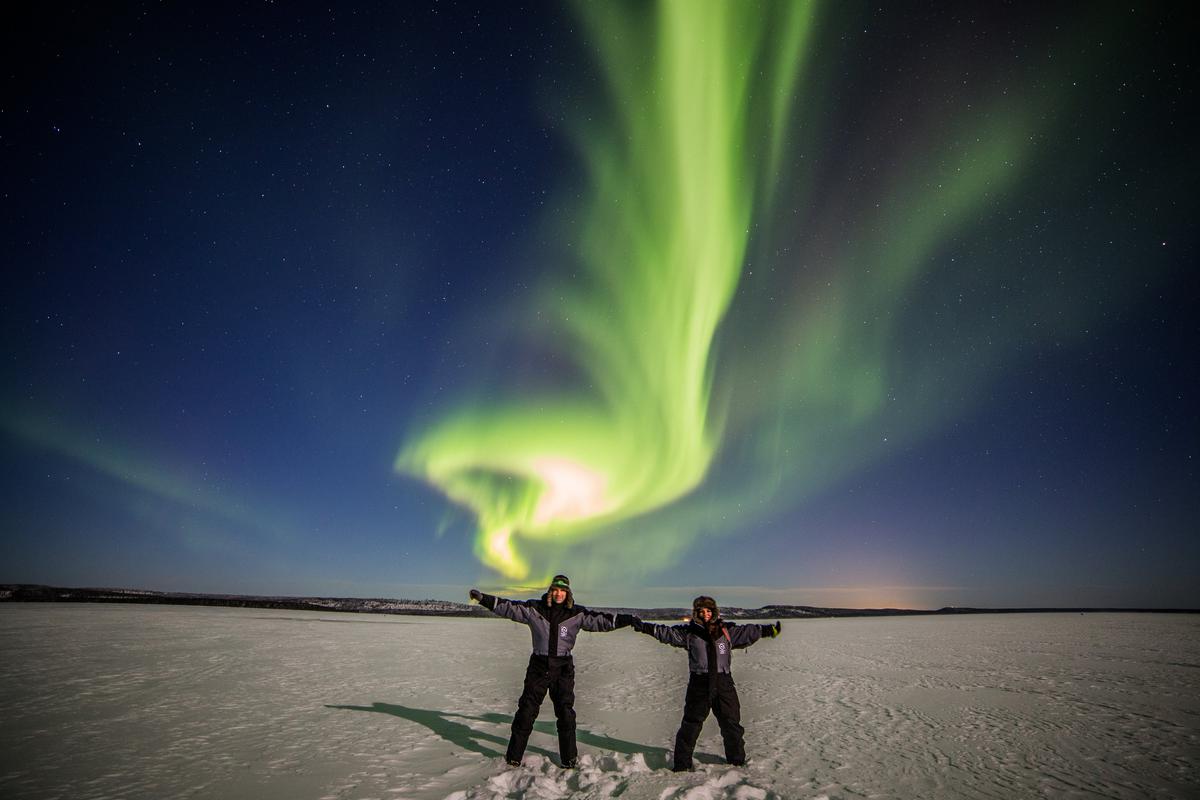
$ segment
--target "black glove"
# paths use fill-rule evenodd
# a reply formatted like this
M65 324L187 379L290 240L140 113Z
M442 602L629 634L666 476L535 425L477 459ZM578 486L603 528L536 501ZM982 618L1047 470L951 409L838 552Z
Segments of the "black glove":
M654 635L654 624L642 621L640 618L635 618L633 625L634 630L638 632L650 635Z
M478 589L472 588L469 592L470 599L480 602L482 599L483 595Z
M628 626L634 626L641 621L634 615L622 613L615 614L615 628L617 629Z
M772 638L781 634L781 624L778 620L774 625L761 625L761 636Z

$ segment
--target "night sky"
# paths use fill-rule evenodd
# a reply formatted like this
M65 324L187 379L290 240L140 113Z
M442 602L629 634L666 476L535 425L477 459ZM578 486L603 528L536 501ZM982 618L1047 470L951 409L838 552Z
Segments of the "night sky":
M701 590L730 605L1200 607L1200 370L1197 366L1197 70L1185 4L899 4L666 4L448 3L353 6L131 4L112 9L49 7L6 25L0 136L3 159L3 378L0 382L0 582L212 592L464 599L471 585L525 597L557 572L569 573L582 603L681 606Z

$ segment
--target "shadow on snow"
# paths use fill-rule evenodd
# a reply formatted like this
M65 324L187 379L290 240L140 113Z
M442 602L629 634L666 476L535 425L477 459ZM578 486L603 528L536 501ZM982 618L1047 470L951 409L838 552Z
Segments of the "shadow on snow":
M326 708L390 714L423 725L446 741L468 751L495 758L503 757L509 738L476 730L469 725L455 720L459 719L494 724L511 725L513 716L496 713L487 713L477 716L413 708L387 703L376 702L370 706L332 705L326 704ZM653 747L593 733L577 727L577 741L602 750L626 754L643 753L647 764L652 769L666 768L668 750L664 748ZM539 721L534 724L535 731L557 737L555 722ZM553 754L542 748L531 746L526 750L551 758ZM484 743L500 745L499 751L492 749Z

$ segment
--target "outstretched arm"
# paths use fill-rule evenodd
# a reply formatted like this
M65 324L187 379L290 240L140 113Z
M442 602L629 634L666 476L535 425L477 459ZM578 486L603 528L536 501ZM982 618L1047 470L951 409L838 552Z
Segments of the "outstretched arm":
M761 638L772 638L779 635L782 625L777 621L774 625L766 625L752 624L746 625L726 624L726 630L729 634L731 645L735 648L745 648L755 643Z
M483 606L496 614L521 623L527 623L535 612L526 602L514 601L480 592L479 590L472 588L469 593L470 597L476 600Z
M652 636L662 643L682 648L687 646L687 626L683 625L669 626L637 621L633 626L639 632Z
M628 614L615 614L607 612L599 612L583 609L582 614L583 618L582 629L592 632L606 632L632 625L637 618Z

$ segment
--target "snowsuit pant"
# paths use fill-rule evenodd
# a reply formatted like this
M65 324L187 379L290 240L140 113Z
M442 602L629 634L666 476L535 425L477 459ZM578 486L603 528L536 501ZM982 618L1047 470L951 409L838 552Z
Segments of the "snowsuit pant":
M575 673L572 658L531 655L525 678L523 692L518 702L518 708L512 724L512 731L506 757L510 761L521 761L542 703L548 690L552 701L556 717L560 756L564 765L577 757L576 730L576 717L574 707L574 683Z
M724 743L726 759L731 764L741 764L745 763L744 729L740 724L740 703L732 676L727 673L717 673L715 677L707 673L692 673L687 688L683 718L675 740L674 757L674 770L693 770L693 752L704 722L711 710L717 718Z

